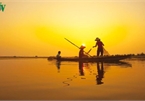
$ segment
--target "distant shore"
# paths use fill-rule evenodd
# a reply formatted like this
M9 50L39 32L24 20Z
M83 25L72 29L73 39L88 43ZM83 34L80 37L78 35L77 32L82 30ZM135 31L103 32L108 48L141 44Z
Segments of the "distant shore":
M10 59L13 58L11 59L16 58L47 58L56 57L54 56L0 56L0 59ZM130 55L131 57L129 58L145 58L145 55ZM116 55L111 55L114 56ZM73 56L76 57L78 56Z
M0 58L48 58L50 56L0 56Z

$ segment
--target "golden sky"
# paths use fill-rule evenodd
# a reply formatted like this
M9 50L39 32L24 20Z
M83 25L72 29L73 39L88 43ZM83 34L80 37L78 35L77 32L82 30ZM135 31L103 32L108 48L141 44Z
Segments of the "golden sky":
M77 56L79 49L74 46L65 40L64 38L68 39L74 43L79 46L83 43L87 44L86 45L86 52L95 45L95 38L98 37L102 40L105 45L105 49L111 54L135 54L143 52L145 53L145 44L144 40L145 36L145 0L1 0L2 4L6 4L4 12L0 11L0 55L39 55L52 56L56 55L58 50L62 51L62 56ZM91 56L96 54L96 47L90 52Z

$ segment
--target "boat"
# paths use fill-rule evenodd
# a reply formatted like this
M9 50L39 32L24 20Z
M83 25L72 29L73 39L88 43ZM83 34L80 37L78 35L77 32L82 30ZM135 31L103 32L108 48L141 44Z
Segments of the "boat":
M80 62L78 61L89 62L115 62L125 59L130 58L130 55L114 55L110 56L98 56L100 57L95 56L82 58L76 57L62 57L59 59L58 59L55 57L48 57L48 60L52 60L63 61L76 61Z

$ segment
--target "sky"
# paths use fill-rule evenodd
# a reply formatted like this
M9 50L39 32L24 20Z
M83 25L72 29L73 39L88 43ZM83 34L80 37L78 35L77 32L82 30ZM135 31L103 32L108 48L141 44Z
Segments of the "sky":
M145 36L145 0L1 0L0 2L6 5L4 12L0 11L0 56L36 56L34 55L41 56L52 56L56 55L59 50L62 56L78 56L79 49L64 39L66 38L75 44L80 47L82 43L86 45L85 51L87 52L94 46L96 37L99 37L104 44L104 48L108 51L110 55L119 54L132 54L145 53L145 44L144 40ZM96 48L94 48L90 51L90 55L96 55Z

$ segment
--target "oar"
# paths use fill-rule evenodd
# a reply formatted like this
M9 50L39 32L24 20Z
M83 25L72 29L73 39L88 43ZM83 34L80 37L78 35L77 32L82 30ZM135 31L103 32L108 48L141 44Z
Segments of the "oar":
M88 54L92 49L93 47L87 52Z
M81 48L66 38L63 38L75 46L80 49ZM87 54L89 53L84 51L85 53L91 57L93 57L89 54Z

